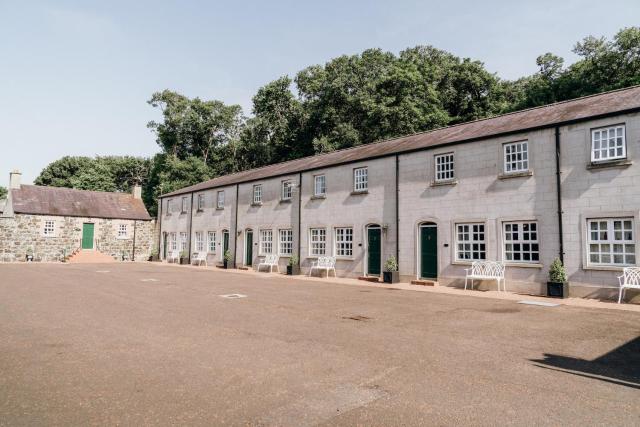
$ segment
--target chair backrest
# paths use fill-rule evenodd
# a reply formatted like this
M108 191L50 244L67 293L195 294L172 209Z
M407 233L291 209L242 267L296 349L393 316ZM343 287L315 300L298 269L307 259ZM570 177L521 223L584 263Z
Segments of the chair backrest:
M634 286L640 286L640 267L627 267L623 269L624 279L624 284Z
M206 260L207 256L207 253L205 252L198 252L196 255L196 260Z
M504 263L496 261L474 261L472 264L472 275L482 276L489 277L504 277L504 273L505 269Z
M323 256L318 258L318 262L317 265L318 267L327 268L334 268L335 264L335 257Z
M274 254L270 254L265 256L265 264L276 264L278 261L279 256Z
M179 254L178 250L172 250L170 253L170 258L178 258Z

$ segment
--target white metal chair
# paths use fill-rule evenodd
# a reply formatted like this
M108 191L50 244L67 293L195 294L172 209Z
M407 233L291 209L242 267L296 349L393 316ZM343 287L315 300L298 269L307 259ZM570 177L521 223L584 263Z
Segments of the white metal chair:
M335 263L336 261L335 257L322 256L318 257L317 261L312 263L310 270L308 275L311 277L313 270L325 270L327 273L327 277L329 277L329 271L334 271L334 277L336 277Z
M195 255L193 259L192 263L195 263L195 265L201 265L204 263L205 266L208 266L207 259L207 252L200 252L193 254Z
M264 261L260 262L257 267L258 272L262 266L266 266L269 267L269 272L272 272L274 266L279 272L279 267L278 263L279 259L279 256L274 254L268 254L270 255L266 255Z
M505 267L504 263L496 261L474 261L470 269L465 269L466 273L465 282L465 291L467 288L467 283L468 279L471 279L471 289L473 289L473 279L484 280L496 280L498 287L498 291L500 291L500 283L502 282L503 289L506 293L506 284L504 275L505 273Z
M626 289L640 289L640 267L627 267L623 269L623 275L618 277L620 287L619 292L619 296L618 303L621 303L625 293Z
M171 250L168 255L167 260L169 263L174 262L174 263L179 261L179 251L177 250Z

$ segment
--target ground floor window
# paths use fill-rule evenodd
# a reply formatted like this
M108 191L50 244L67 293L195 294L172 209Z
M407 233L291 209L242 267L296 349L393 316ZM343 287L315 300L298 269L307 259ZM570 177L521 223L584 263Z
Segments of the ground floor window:
M273 253L273 234L272 230L260 230L260 248L261 254L269 254Z
M326 229L322 228L311 228L310 231L310 256L324 256L326 253Z
M588 238L589 264L596 265L629 266L636 264L635 249L634 223L633 218L600 218L588 220Z
M208 251L211 253L215 253L216 241L216 232L214 231L209 231L208 234Z
M204 250L204 236L203 232L196 232L195 235L195 251L198 252L203 252Z
M177 250L177 242L176 233L170 233L169 235L170 249L173 250Z
M187 249L187 233L185 232L181 232L180 235L180 250L182 251L186 251Z
M486 260L485 224L481 223L468 223L464 224L456 224L456 260L461 261L482 260Z
M506 261L510 262L539 263L539 246L537 226L537 222L533 221L520 221L518 222L507 222L503 223L504 251L504 257Z
M353 257L353 228L348 227L335 228L335 257Z
M293 234L291 229L283 229L279 231L279 255L291 255L292 253Z

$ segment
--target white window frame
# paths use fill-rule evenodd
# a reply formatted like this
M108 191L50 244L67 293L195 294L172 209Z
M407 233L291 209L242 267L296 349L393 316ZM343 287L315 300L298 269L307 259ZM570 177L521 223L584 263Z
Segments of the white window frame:
M169 216L171 215L171 211L173 199L167 199L166 210L165 216Z
M505 174L509 174L525 172L529 171L530 160L529 151L529 145L527 140L514 142L503 144L503 166Z
M120 223L118 224L117 233L117 238L120 239L126 239L128 236L127 224Z
M181 213L187 213L188 211L188 198L186 197L182 197L181 206Z
M451 152L435 155L434 159L435 171L435 182L444 182L453 181L455 178L455 172L454 153Z
M326 195L326 176L325 174L321 174L319 175L315 175L314 178L314 196L317 197L325 197Z
M262 184L255 184L257 185L253 185L253 204L261 204L262 202Z
M215 254L216 252L216 231L208 231L207 236L207 249L209 253Z
M636 244L635 221L633 217L604 217L602 218L591 218L587 219L587 265L594 266L624 267L637 265L636 252ZM597 255L599 261L593 261L591 257ZM616 257L622 257L622 262L616 262ZM620 228L616 229L616 223L619 223Z
M186 251L187 249L187 233L185 232L180 232L180 252Z
M506 221L502 223L502 245L503 259L506 263L521 264L540 264L540 254L541 256L539 235L540 229L537 220L525 220L523 221ZM514 232L517 238L513 239ZM520 259L515 259L517 254ZM511 253L511 259L509 259L509 253ZM530 226L535 224L535 228ZM508 233L511 237L507 238ZM529 259L524 259L528 256Z
M455 224L455 261L464 262L483 261L487 259L486 224L481 222L463 222Z
M284 256L291 256L293 253L293 233L292 229L280 229L278 232L279 236L278 247L278 251L279 255Z
M626 133L625 124L617 125L592 129L591 132L591 162L594 163L611 161L615 160L626 159Z
M326 256L326 252L327 238L326 228L309 228L309 252L310 256L315 257L322 256Z
M273 254L273 229L260 229L260 243L259 247L261 255Z
M202 231L199 231L195 232L195 242L194 247L196 253L204 252L204 234Z
M292 200L293 190L292 180L283 180L281 186L281 200L285 201L288 200Z
M217 192L217 209L223 209L225 204L225 191L223 190L221 190Z
M177 233L173 232L171 233L169 233L169 237L170 249L173 250L177 250Z
M200 211L204 210L205 204L205 194L198 194L197 201L197 210Z
M48 237L54 237L55 235L55 220L44 220L43 229L43 236Z
M353 258L353 227L336 227L334 230L334 254L336 258Z
M368 167L359 167L353 169L353 192L364 192L368 191Z

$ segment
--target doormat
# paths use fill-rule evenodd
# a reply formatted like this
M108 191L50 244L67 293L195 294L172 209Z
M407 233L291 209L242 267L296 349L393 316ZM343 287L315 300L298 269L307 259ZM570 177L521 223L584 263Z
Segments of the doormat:
M537 301L523 300L524 301L519 301L518 304L522 304L539 306L550 307L554 307L559 305L560 304L554 303Z
M246 298L247 296L248 295L238 294L228 294L224 295L219 295L219 297L230 299Z

